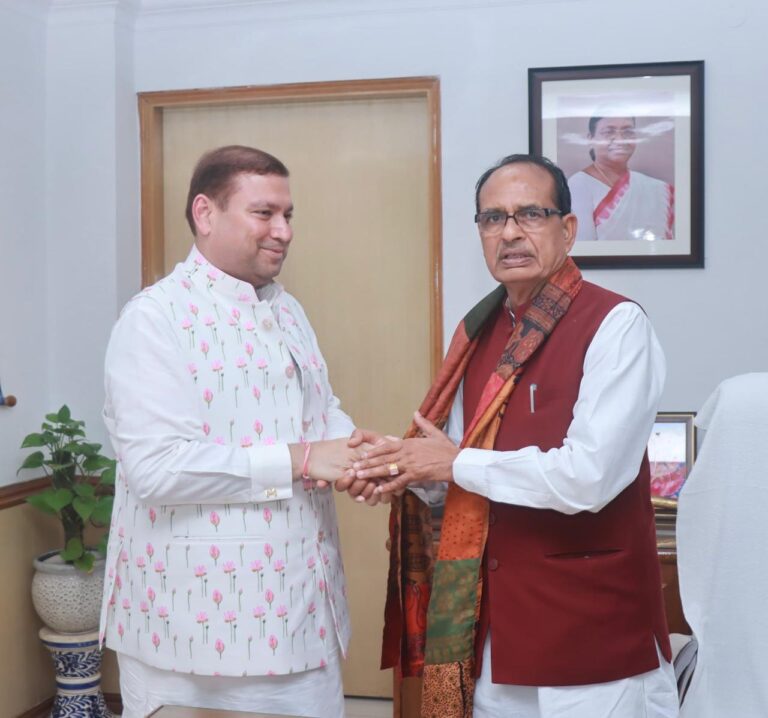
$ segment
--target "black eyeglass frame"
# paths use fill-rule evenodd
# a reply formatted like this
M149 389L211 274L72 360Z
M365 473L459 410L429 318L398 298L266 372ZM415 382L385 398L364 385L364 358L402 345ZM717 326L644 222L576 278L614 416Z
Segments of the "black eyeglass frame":
M547 219L551 216L565 216L567 213L555 208L527 207L516 210L514 213L505 213L500 210L486 210L479 212L474 215L474 221L478 226L483 215L496 214L505 215L505 219L504 223L500 228L501 232L505 228L507 223L510 218L522 229L524 228L516 218L519 213L529 212L532 210L544 212L544 216L539 219Z

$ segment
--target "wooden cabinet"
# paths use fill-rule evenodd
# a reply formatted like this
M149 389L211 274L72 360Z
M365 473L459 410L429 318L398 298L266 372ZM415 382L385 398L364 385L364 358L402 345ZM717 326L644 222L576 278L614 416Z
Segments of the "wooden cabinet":
M659 549L659 557L661 569L662 588L667 619L670 632L690 635L692 632L685 619L680 596L676 557L676 551L672 548Z

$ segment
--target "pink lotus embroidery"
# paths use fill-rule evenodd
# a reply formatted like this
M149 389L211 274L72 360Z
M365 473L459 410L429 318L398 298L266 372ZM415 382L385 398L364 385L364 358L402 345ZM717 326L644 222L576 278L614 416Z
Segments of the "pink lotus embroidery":
M274 569L278 574L279 576L280 590L284 590L284 581L285 577L284 573L285 569L285 563L280 559L275 561Z
M259 637L264 639L265 635L266 618L265 618L266 612L262 606L258 606L253 609L253 617L257 620L259 627Z
M249 448L253 446L253 442L251 437L249 436L245 436L241 438L240 444L241 448Z
M201 351L206 359L207 359L207 355L210 349L210 347L206 340L202 340L200 343L200 347Z
M148 513L149 518L151 526L154 527L154 525L156 521L157 515L155 509L152 507L150 507Z
M156 652L158 652L159 647L161 640L159 636L156 632L153 632L152 637L152 643L155 648Z
M253 387L252 392L254 397L257 401L257 405L261 405L260 404L261 393L258 387ZM263 431L263 426L262 429Z
M318 634L321 640L324 641L326 637L326 630L324 626L321 626L319 629Z
M272 590L271 589L267 589L265 593L265 599L270 609L275 598L275 596Z
M206 422L204 422L202 426L202 429L205 436L209 436L211 429L210 425Z
M254 348L253 345L248 342L247 341L244 345L244 349L250 360L252 358L254 352ZM247 330L247 325L246 328Z
M191 314L196 317L198 314L199 310L198 306L192 303L188 303L188 308Z
M275 655L276 650L278 646L278 640L276 636L272 635L270 635L268 642L270 648L272 649L273 655Z
M146 547L146 553L149 559L151 560L154 554L154 548L152 544L147 542Z
M269 528L271 528L271 522L273 517L271 511L268 507L263 510L263 517Z
M205 597L207 594L207 571L205 565L200 565L194 568L195 577L200 579L201 585L201 596Z
M218 532L218 526L220 522L220 518L216 511L212 511L210 514L209 518L210 522L214 527Z
M215 545L211 545L209 550L209 554L214 561L216 567L217 561L220 556L220 549Z
M251 571L257 574L258 590L263 590L263 565L261 561L257 560L250 563Z
M264 548L264 552L270 564L271 564L271 559L274 553L273 548L270 543L265 543Z
M196 614L196 621L201 627L201 639L204 644L208 642L208 620L207 613L203 611ZM190 637L190 641L193 639Z
M223 571L228 578L229 582L229 589L230 593L234 593L236 586L236 567L234 561L229 560L223 563Z
M287 617L288 613L287 607L284 605L280 605L278 608L276 613L277 617L281 619L283 628L283 637L286 638L288 637L288 631L287 627L288 621Z
M223 595L218 589L214 589L212 593L212 599L214 603L215 603L218 611L220 609L220 605L223 599Z
M214 397L213 393L210 389L206 388L203 392L203 398L207 405L209 409Z
M120 622L118 622L117 629L118 634L122 643L123 638L125 630L123 624Z
M236 621L237 617L237 613L234 611L226 611L224 615L224 622L230 626L230 639L232 643L236 643L236 629L237 625Z

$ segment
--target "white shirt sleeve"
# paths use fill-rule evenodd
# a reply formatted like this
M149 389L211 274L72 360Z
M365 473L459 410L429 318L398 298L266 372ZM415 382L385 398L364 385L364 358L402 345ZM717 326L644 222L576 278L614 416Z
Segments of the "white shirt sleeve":
M582 378L572 420L562 446L545 452L532 445L516 451L500 451L465 449L460 452L453 465L454 480L459 486L495 501L529 507L552 509L568 514L586 511L598 512L633 481L637 474L655 418L666 372L664 355L649 321L641 309L633 302L623 302L615 307L604 319L586 353ZM460 393L454 402L449 423L449 434L454 439L463 433L462 397Z
M115 450L130 488L141 500L175 504L260 502L290 498L293 492L291 460L287 444L265 445L245 448L203 441L203 419L191 391L184 358L169 322L153 299L139 296L124 310L112 333L105 360L105 380L106 398L104 418Z

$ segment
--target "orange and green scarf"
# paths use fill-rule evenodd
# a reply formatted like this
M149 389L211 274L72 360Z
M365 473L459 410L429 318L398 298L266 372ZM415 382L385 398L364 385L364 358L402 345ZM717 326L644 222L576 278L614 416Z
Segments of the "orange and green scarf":
M391 549L385 622L382 667L395 667L400 677L423 677L422 718L471 718L475 680L474 647L482 590L482 561L488 530L489 500L451 483L448 488L437 558L433 556L431 509L410 492L393 503L390 519ZM492 449L509 398L528 360L547 339L582 287L581 273L569 257L533 300L511 334L495 370L486 383L473 418L466 430L460 447ZM458 326L441 369L420 408L420 413L440 428L445 425L457 390L483 329L507 296L502 285L477 304ZM405 438L419 436L418 429L412 424Z

